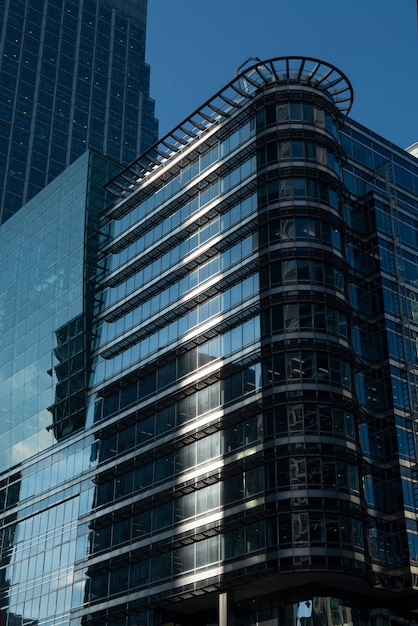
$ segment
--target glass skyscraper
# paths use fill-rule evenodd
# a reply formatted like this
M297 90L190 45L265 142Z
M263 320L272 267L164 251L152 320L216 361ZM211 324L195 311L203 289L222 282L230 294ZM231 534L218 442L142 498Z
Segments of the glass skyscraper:
M4 221L43 188L89 147L126 165L156 140L157 128L153 102L149 97L149 68L145 62L146 0L0 0L0 128L0 223Z
M89 363L88 328L91 324L98 230L98 219L106 200L103 184L115 170L105 158L86 151L82 156L0 227L0 397L2 421L0 425L1 541L0 606L2 610L2 624L42 623L49 624L67 623L72 600L73 577L77 520L82 510L91 506L79 479L83 471L90 467L89 453L85 450L87 442L68 437L84 427L86 384ZM21 553L18 544L31 545ZM55 426L58 411L61 416L59 428ZM28 472L23 468L28 461ZM25 555L23 564L19 555Z
M418 608L417 447L418 303L418 160L348 117L354 95L349 80L336 67L315 59L288 57L257 62L247 67L188 119L108 181L105 192L115 197L109 204L100 186L106 163L87 153L1 228L0 270L15 277L0 301L5 343L0 355L2 377L3 445L0 594L3 624L148 626L382 626L414 624ZM74 212L72 238L63 245L49 235L49 224Z

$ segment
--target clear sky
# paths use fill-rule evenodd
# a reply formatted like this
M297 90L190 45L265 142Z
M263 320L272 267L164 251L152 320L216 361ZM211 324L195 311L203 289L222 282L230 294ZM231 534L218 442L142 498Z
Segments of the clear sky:
M289 55L314 57L329 62L345 73L354 88L354 105L349 116L403 148L418 141L418 41L416 0L148 0L147 62L151 65L151 96L156 100L156 114L160 121L160 137L171 130L234 77L234 70L250 57L265 59Z

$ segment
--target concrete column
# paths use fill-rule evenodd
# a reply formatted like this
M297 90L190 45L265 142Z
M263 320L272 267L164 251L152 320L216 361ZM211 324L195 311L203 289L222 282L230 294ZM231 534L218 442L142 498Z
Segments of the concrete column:
M234 599L232 590L227 592L223 592L219 594L218 607L218 626L234 626L235 622L234 615Z

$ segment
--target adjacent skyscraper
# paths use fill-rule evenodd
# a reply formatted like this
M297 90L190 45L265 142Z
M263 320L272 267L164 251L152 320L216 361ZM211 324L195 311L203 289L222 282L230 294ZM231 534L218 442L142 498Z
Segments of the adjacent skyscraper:
M106 164L86 154L0 229L0 271L14 276L1 298L6 350L0 350L2 385L1 523L3 555L0 572L2 624L141 626L375 626L412 623L418 609L417 447L418 311L418 159L347 117L353 99L350 81L332 65L313 59L290 57L260 61L248 67L190 118L108 182L116 200L105 210L99 183ZM49 235L52 222L70 214L71 236L60 243Z
M155 141L157 130L153 102L149 97L149 68L145 63L146 0L4 0L0 0L1 27L0 40L0 223L6 220L52 180L89 147L124 164L128 163Z

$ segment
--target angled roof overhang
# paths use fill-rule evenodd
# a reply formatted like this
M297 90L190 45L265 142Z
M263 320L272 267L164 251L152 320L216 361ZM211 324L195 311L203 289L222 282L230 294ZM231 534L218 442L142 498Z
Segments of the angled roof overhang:
M289 56L275 58L264 61L259 60L237 72L235 78L231 81L176 127L136 159L107 184L108 191L117 197L123 197L150 172L179 151L190 142L210 129L221 120L228 117L248 103L261 88L273 83L293 85L297 84L311 87L327 93L342 114L349 114L353 100L353 92L351 84L344 74L332 65L314 58Z

